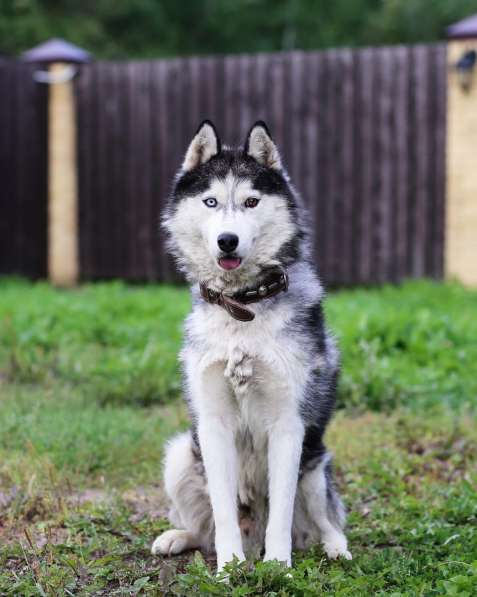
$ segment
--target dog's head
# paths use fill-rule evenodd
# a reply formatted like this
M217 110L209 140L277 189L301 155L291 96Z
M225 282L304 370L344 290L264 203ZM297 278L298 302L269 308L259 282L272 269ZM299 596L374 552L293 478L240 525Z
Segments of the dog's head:
M219 289L242 287L266 268L277 265L286 266L298 258L303 233L298 223L296 195L290 185L278 151L265 124L260 121L252 126L243 147L237 149L223 148L216 130L211 121L204 121L190 143L181 168L176 177L163 222L169 234L169 246L180 267L191 281L205 281Z

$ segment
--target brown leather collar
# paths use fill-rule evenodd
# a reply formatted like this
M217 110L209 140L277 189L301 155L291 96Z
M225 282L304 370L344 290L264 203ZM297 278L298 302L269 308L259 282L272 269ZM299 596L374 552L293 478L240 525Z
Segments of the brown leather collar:
M252 310L246 308L244 305L270 298L283 291L287 291L288 287L288 276L284 269L280 268L276 268L266 275L266 276L257 287L252 287L231 296L209 289L205 283L200 283L200 294L205 301L211 304L217 304L226 310L233 318L243 322L252 321L255 316Z

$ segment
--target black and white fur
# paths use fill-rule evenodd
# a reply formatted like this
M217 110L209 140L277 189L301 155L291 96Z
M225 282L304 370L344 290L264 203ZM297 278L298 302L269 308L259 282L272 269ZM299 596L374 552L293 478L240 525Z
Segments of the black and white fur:
M176 554L191 548L216 549L219 570L235 556L242 560L246 553L257 556L264 552L265 560L277 559L291 566L291 548L305 548L321 541L329 558L351 557L343 531L345 511L332 479L331 457L323 445L323 435L334 406L339 359L334 341L325 328L322 307L323 290L311 259L307 212L283 168L279 153L264 123L258 121L250 131L243 149L223 148L213 125L205 120L192 141L176 178L164 219L171 250L192 286L193 308L186 321L184 346L181 356L185 380L185 391L192 419L192 429L173 438L165 449L165 489L172 503L170 522L177 528L162 533L151 546L154 554ZM252 322L239 322L218 306L205 303L198 294L198 282L206 282L209 288L231 294L251 286L256 287L267 268L277 265L284 267L289 275L289 291L248 306L256 314ZM232 232L240 238L235 255L242 260L239 268L225 272L218 263L222 253L216 239L222 232ZM256 207L246 207L247 198L259 199ZM203 201L213 197L218 204L209 208Z

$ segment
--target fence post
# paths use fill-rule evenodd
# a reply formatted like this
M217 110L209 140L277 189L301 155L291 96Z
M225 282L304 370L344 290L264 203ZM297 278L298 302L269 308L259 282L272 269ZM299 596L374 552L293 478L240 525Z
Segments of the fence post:
M477 14L447 28L448 40L448 59L449 65L448 84L447 131L447 167L445 273L447 278L456 278L467 285L477 285L477 169L476 164L477 128Z
M73 80L78 68L76 65L90 61L90 55L85 51L62 40L53 39L25 52L22 57L25 61L49 65L48 71L36 71L35 76L36 82L49 84L48 123L48 277L53 284L64 287L73 286L77 283L79 276L79 247L77 183L76 131L75 99L74 95Z

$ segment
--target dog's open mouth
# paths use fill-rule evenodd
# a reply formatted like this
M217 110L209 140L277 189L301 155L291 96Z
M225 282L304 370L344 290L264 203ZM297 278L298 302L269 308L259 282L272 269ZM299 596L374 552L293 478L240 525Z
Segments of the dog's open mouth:
M241 263L241 259L237 257L223 257L219 258L218 262L221 268L225 270L233 270L239 267Z

